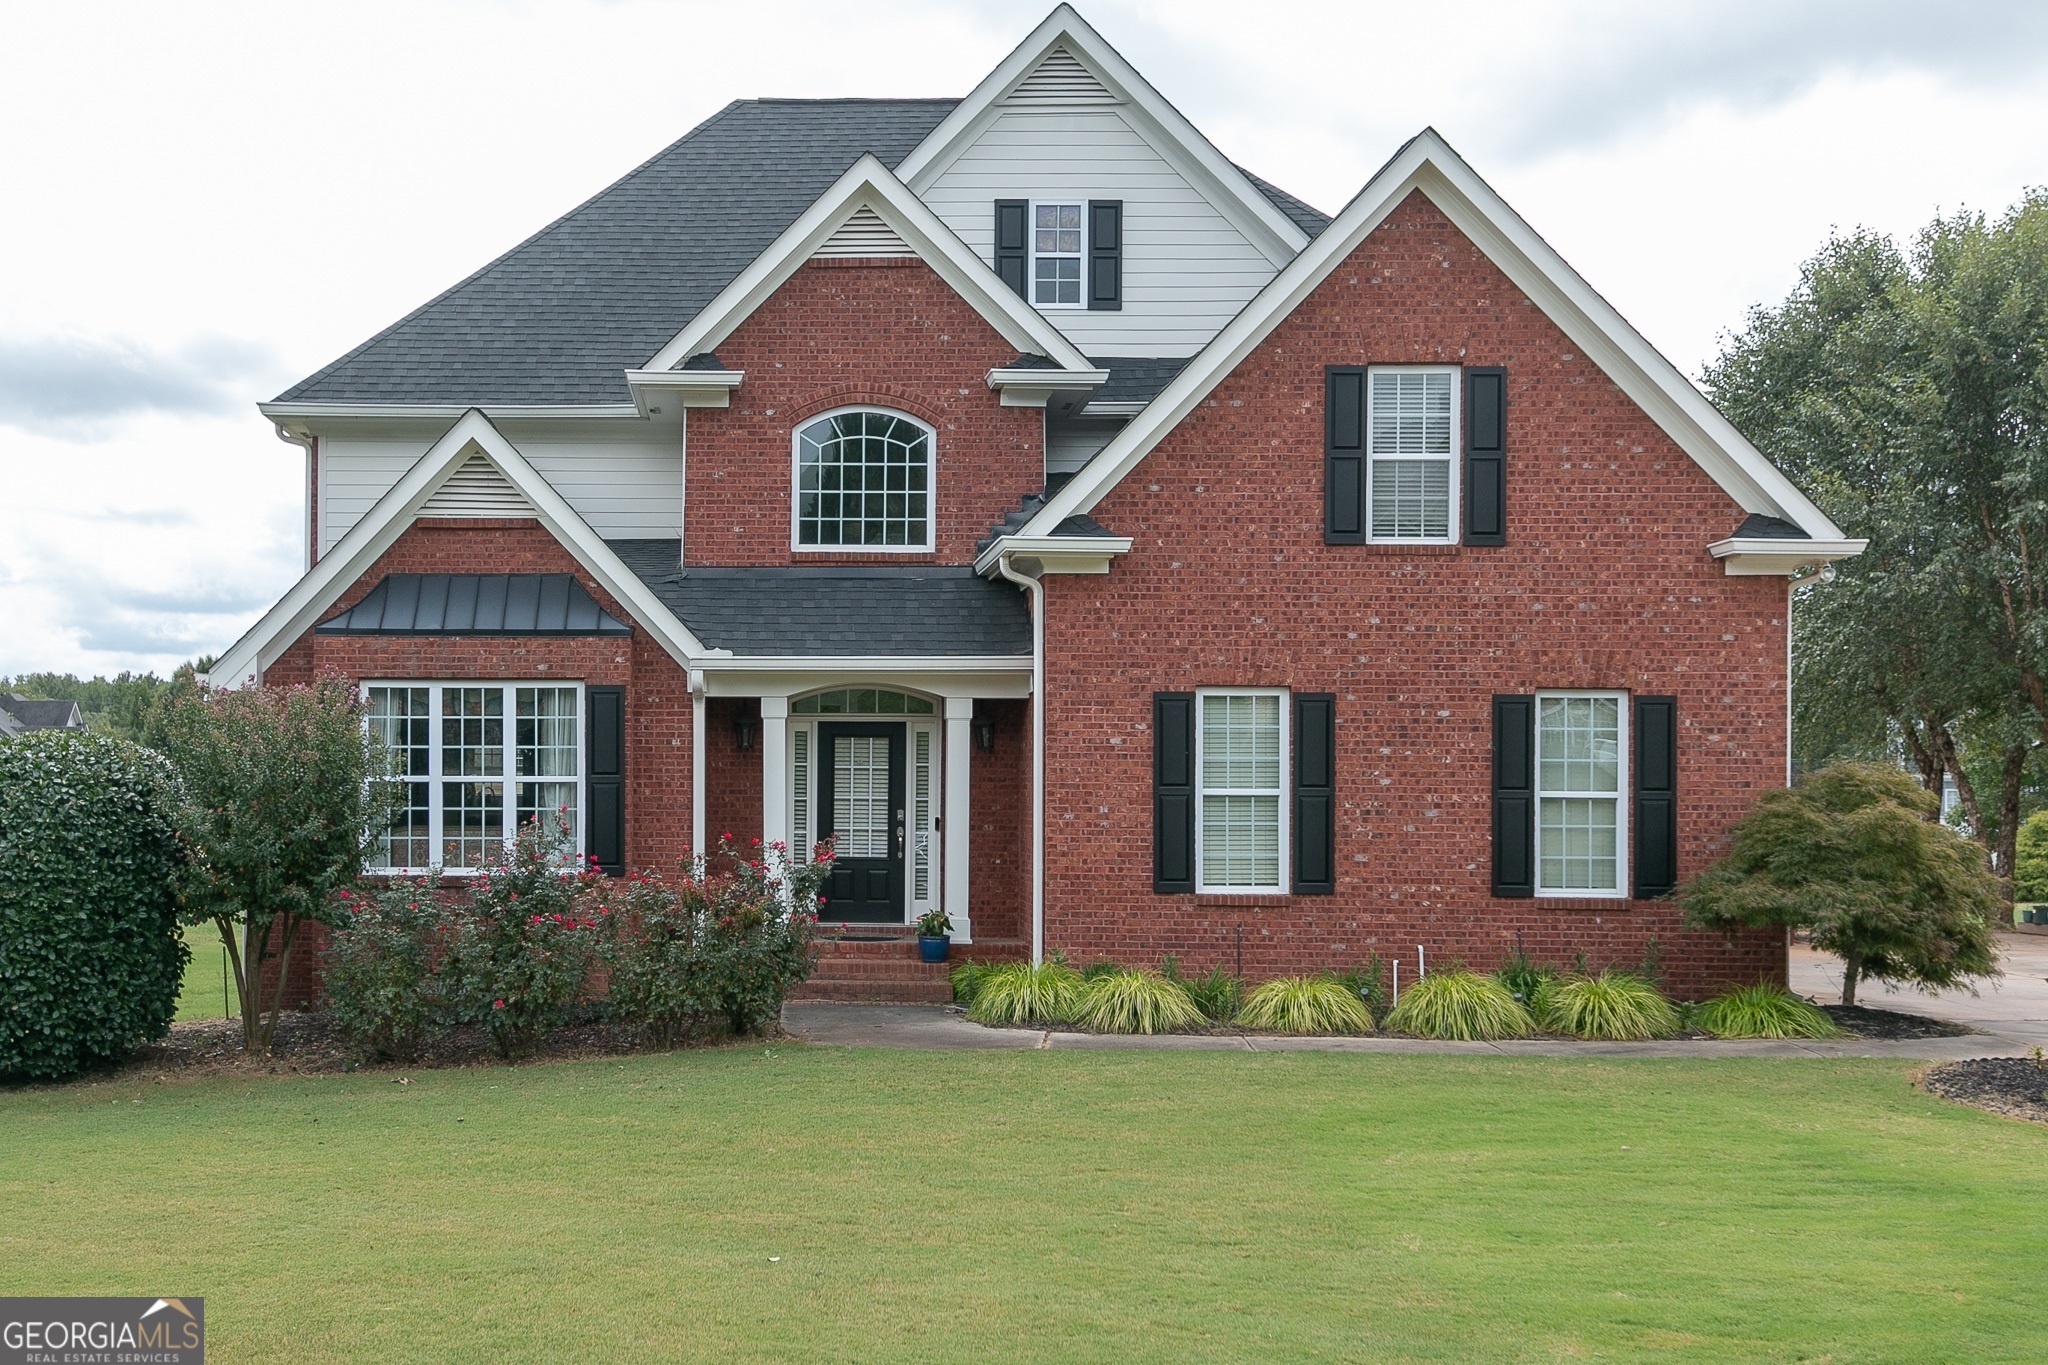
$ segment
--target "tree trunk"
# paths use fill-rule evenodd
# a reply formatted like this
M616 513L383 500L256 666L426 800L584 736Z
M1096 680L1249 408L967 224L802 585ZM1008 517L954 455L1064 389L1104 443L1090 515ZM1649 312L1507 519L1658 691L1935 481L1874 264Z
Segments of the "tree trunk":
M1982 819L1976 792L1963 767L1953 738L1944 727L1931 727L1933 744L1947 772L1955 781L1959 799L1971 828L1972 837L1989 851L1990 847L1987 822Z
M1940 799L1943 788L1942 778L1945 771L1941 758L1923 742L1914 722L1906 717L1898 720L1908 754L1919 774L1923 787Z
M2022 790L2026 768L2034 746L2029 741L2007 747L2002 765L1997 846L1993 851L1994 869L2001 879L2004 900L2009 907L2013 903L2016 869L2016 841Z
M271 1048L284 994L288 988L288 975L291 957L300 925L299 916L284 913L273 922L279 925L281 948L276 958L279 968L271 994L269 1009L261 1031L262 1050L268 1052Z
M1862 955L1860 953L1844 952L1845 969L1841 1003L1845 1006L1854 1006L1856 1002L1856 990L1861 974Z

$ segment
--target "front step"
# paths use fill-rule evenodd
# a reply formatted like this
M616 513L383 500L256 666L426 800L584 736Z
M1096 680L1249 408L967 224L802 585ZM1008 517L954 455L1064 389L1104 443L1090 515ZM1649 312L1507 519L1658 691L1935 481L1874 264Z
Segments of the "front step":
M818 960L810 979L790 992L789 999L914 1003L948 1003L952 999L949 972L962 961L1012 960L1025 956L1029 948L1020 940L983 940L957 946L952 961L926 964L918 956L914 933L870 932L864 925L853 939L826 932L818 937Z

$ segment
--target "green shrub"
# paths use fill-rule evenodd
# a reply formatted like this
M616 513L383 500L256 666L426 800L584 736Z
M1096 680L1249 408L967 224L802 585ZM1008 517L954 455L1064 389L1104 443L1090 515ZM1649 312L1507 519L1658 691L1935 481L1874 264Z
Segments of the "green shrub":
M1356 988L1330 974L1276 978L1251 989L1238 1013L1236 1021L1247 1027L1286 1033L1319 1035L1367 1033L1375 1026L1372 1015Z
M1764 983L1733 989L1700 1005L1696 1018L1697 1025L1706 1032L1722 1038L1821 1038L1835 1036L1841 1032L1824 1012L1774 983Z
M1388 1007L1387 997L1390 978L1386 963L1374 952L1361 964L1334 974L1334 978L1350 988L1366 1005L1370 1013L1376 1018L1383 1017Z
M1084 978L1073 1019L1084 1027L1105 1033L1142 1034L1183 1031L1201 1026L1206 1019L1180 984L1147 969L1131 969Z
M815 963L811 940L818 894L832 867L828 851L808 863L792 864L779 844L753 860L741 856L728 842L701 877L692 869L673 879L639 872L620 880L585 878L577 897L582 920L604 927L601 952L609 974L609 1001L614 1019L636 1027L658 1045L671 1045L696 1032L719 1027L741 1036L760 1033L777 1020L789 991L808 977Z
M1025 962L1002 963L988 968L967 1011L969 1017L984 1024L1005 1025L1072 1022L1078 1002L1081 984L1080 974L1062 962L1048 961L1035 966Z
M1525 954L1518 944L1515 952L1493 974L1519 1003L1534 1012L1539 996L1557 974L1554 969L1537 964Z
M1235 1019L1243 995L1243 982L1218 964L1201 976L1190 978L1181 974L1176 957L1168 955L1161 961L1161 974L1181 987L1196 1007L1208 1020L1220 1022Z
M2029 816L2020 824L2016 832L2013 891L2016 901L2030 903L2048 902L2048 809Z
M357 1049L375 1059L411 1061L448 1022L447 982L438 970L450 930L451 906L437 879L395 880L374 893L342 892L337 896L348 912L332 933L323 973L324 1009L336 1028Z
M1545 1026L1589 1040L1638 1041L1670 1036L1678 1031L1681 1022L1677 1010L1643 978L1609 970L1594 976L1570 976L1545 983L1537 992L1538 1009L1533 1011Z
M1427 1038L1454 1040L1489 1040L1524 1037L1536 1028L1531 1014L1498 980L1461 969L1434 973L1405 988L1384 1024L1389 1028Z
M1125 973L1126 968L1112 960L1103 959L1091 963L1081 969L1081 977L1083 981L1092 981Z
M450 999L461 1022L484 1024L500 1057L508 1060L529 1053L548 1032L565 1024L582 992L597 945L596 922L582 913L577 901L588 883L603 880L595 871L567 872L567 838L555 823L533 820L521 826L510 849L492 860L477 876L465 905L458 909L445 970Z
M955 966L949 974L949 978L955 1003L964 1006L971 1004L991 967L985 962L965 961Z
M175 778L162 758L127 742L79 732L39 731L0 742L0 1076L54 1080L120 1057L138 1043L167 1035L189 951L181 939L174 879L181 860L175 829Z

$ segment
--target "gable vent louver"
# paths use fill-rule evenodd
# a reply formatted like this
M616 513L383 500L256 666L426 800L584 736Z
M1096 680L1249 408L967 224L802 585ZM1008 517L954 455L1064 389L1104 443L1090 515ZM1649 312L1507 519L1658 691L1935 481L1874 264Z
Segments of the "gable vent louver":
M478 453L472 455L419 507L418 516L466 518L533 517L537 514L532 505L486 455Z
M813 254L818 257L899 257L916 255L914 249L868 205L861 205Z
M1038 67L1013 90L1003 103L1009 105L1094 104L1118 102L1116 96L1076 57L1065 47L1057 47L1048 55Z

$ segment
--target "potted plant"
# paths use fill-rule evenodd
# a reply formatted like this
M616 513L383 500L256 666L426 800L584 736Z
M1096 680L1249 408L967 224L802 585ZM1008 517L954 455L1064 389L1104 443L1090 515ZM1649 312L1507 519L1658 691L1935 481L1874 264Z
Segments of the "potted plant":
M929 963L941 963L947 960L950 946L950 933L952 926L949 918L941 909L933 909L920 916L917 920L919 956L921 961Z

